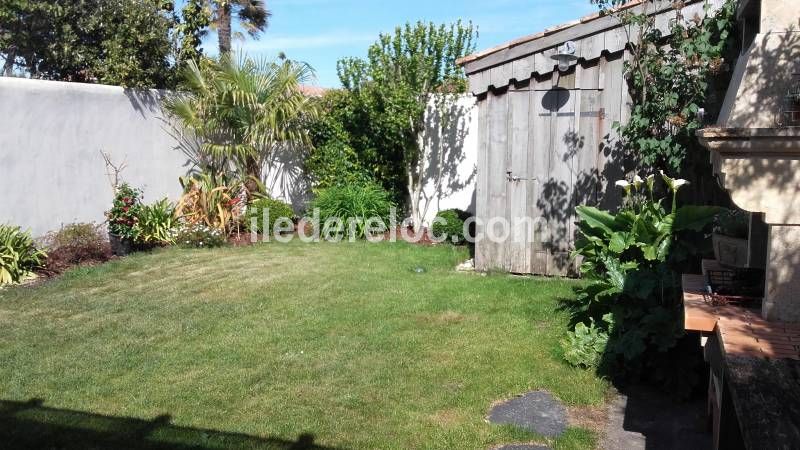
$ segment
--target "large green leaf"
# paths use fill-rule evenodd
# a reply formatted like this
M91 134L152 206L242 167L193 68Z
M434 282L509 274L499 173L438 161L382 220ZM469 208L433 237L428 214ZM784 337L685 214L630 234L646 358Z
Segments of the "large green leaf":
M611 239L609 240L608 249L613 252L619 254L624 252L628 248L629 244L629 233L621 232L615 232L611 235Z
M593 228L597 228L601 229L609 234L613 232L615 219L613 215L608 212L600 210L596 208L587 206L578 206L575 211L581 219L589 226Z
M714 220L717 215L727 210L725 208L714 206L707 206L687 205L679 208L676 213L673 225L673 230L676 231L690 230L695 231L701 231Z

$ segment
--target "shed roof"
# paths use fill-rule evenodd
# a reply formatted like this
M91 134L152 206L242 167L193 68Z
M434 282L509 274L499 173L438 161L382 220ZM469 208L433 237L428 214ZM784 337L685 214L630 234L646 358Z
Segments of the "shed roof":
M470 77L470 83L473 93L478 94L485 92L490 85L498 88L506 86L512 80L529 79L532 75L549 73L554 70L555 62L550 57L555 53L558 46L569 40L576 42L578 60L588 61L599 58L603 53L614 53L624 50L628 40L626 31L616 16L597 13L534 34L516 39L495 47L472 54L457 61ZM677 2L672 0L656 0L647 5L650 9L649 14L655 16L655 26L665 34L669 32L669 23L673 16L668 13L674 10L676 5L682 6L682 12L685 17L691 17L697 14L702 15L705 4L705 0L690 0ZM631 9L639 12L643 10L645 0L635 0L617 9L617 11ZM708 4L717 9L725 0L708 0Z

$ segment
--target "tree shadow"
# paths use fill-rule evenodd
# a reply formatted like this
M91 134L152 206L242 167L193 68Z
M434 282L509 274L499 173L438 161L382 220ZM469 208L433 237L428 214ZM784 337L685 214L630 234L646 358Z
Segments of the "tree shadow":
M262 177L268 192L272 197L281 199L292 205L295 212L300 212L304 210L311 199L311 182L304 168L308 153L307 149L286 145L276 145L271 152L267 153L262 162Z
M0 447L7 449L25 449L54 448L65 450L116 448L142 450L193 449L199 450L224 448L294 450L322 450L334 448L315 444L313 434L302 433L295 441L278 438L265 438L244 434L180 426L171 424L172 418L168 415L159 416L152 420L124 417L116 417L72 410L46 407L41 399L32 399L26 402L0 400Z
M134 109L136 111L143 117L149 117L155 115L161 111L161 104L165 96L167 91L164 91L152 89L135 89L125 88L123 91Z
M564 145L554 147L564 149L563 153L554 155L556 162L569 170L569 180L553 176L540 182L540 191L536 205L548 227L548 237L543 243L542 247L552 254L561 254L572 251L576 237L576 207L581 205L596 206L606 209L613 209L619 206L622 200L621 195L614 190L613 181L622 178L627 158L621 144L608 135L594 149L587 146L585 137L574 130L568 130L560 138ZM602 166L602 171L598 166L579 169L576 161L587 152L593 152L589 156L596 160L602 155L608 162ZM576 274L575 261L553 258L558 271Z
M465 205L473 214L474 181L477 173L476 165L465 171L463 165L467 158L466 149L467 139L473 126L475 106L472 97L454 97L448 96L434 99L428 104L425 115L425 128L421 135L421 141L424 151L424 158L427 164L424 170L422 182L423 186L420 208L425 213L441 210L441 200L465 193L465 199L470 202L469 206ZM467 188L472 192L466 193Z

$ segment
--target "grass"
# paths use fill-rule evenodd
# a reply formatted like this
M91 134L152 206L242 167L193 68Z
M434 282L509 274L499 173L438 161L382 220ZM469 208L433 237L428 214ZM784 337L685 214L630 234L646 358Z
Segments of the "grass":
M500 443L535 441L561 448L592 448L596 435L575 427L554 441L508 427L493 426L483 420L492 402L533 389L546 389L569 405L601 405L607 386L591 373L564 365L558 343L565 329L566 315L557 310L557 299L571 294L571 281L455 273L453 267L468 256L461 248L359 243L351 244L272 244L212 250L169 249L129 257L96 267L76 269L57 280L34 287L17 287L0 291L0 440L21 446L102 447L125 445L136 448L487 448Z

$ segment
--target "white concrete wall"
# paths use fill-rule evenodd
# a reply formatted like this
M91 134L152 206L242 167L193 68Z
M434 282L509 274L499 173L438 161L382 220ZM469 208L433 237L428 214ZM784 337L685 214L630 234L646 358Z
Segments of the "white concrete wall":
M164 120L159 103L162 93L155 91L134 92L119 87L0 77L0 223L12 223L29 229L36 237L71 222L103 222L113 194L100 151L107 152L115 163L125 162L127 166L122 173L123 180L143 189L146 203L165 197L176 201L181 192L178 177L186 174L193 165L182 149L186 145L173 127ZM427 174L426 198L429 205L425 220L430 221L439 209L454 208L474 210L474 176L477 151L477 118L472 96L460 99L451 111L460 117L442 132L437 131L435 114L431 117L425 141L429 158L434 158ZM264 177L273 197L292 203L297 212L302 212L309 195L302 171L302 153L280 148L267 163L273 168ZM444 175L442 189L435 193L434 184L440 170Z
M71 222L102 222L113 196L101 151L108 152L116 163L127 162L127 167L122 174L124 180L143 189L146 202L168 196L174 199L180 192L178 176L184 174L187 158L176 148L176 142L167 132L160 116L159 91L130 92L118 87L0 77L0 222L17 224L29 229L37 236Z
M475 213L475 184L478 138L478 110L475 97L471 95L466 95L448 103L444 109L436 106L436 100L429 103L426 119L426 129L423 135L427 164L426 179L421 210L425 212L423 221L429 225L440 210L455 208ZM443 112L450 118L444 123L439 121Z

